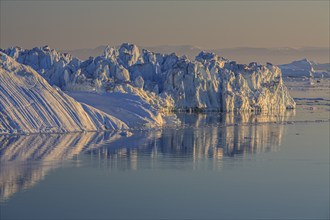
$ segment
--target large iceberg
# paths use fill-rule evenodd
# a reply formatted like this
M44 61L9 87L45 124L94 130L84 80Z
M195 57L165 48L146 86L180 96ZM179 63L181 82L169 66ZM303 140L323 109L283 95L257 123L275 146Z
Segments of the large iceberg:
M62 54L48 48L50 47L35 48L31 50L24 50L20 48L10 48L3 51L18 61L30 66L40 73L51 85L55 85L66 91L92 91L112 93L116 92L137 95L144 101L160 111L222 111L226 112L235 111L262 111L281 110L295 107L295 103L282 81L282 74L280 68L272 64L260 65L253 63L246 65L225 59L213 53L202 52L198 54L194 60L190 60L186 57L173 54L161 54L138 48L135 44L124 43L118 48L106 47L102 56L91 57L83 62L67 54Z

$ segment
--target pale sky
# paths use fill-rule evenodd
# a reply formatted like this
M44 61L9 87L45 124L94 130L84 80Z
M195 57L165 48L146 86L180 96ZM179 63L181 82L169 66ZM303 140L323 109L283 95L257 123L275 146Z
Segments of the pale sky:
M16 45L26 48L48 44L53 48L62 49L93 48L104 44L115 45L127 42L148 46L163 45L193 45L206 48L249 47L305 47L309 46L324 47L329 47L329 1L297 1L281 2L269 1L265 2L255 1L237 1L233 2L223 1L181 1L177 2L171 1L152 2L148 1L44 1L1 1L1 30L0 47L5 48Z

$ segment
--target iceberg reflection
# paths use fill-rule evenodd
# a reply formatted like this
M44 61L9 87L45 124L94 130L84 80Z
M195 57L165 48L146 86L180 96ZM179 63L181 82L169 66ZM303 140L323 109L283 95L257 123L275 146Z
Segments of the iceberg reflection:
M151 133L135 133L135 135L124 140L120 139L103 148L88 150L84 153L89 155L94 159L100 159L107 160L106 165L110 168L118 169L159 168L178 166L185 166L188 161L193 162L194 168L198 168L198 163L213 158L214 163L220 162L225 158L242 157L252 154L266 152L278 151L285 132L285 121L289 120L295 113L294 111L286 111L281 113L263 114L244 113L232 114L183 114L178 116L184 125L182 128L167 128ZM160 166L154 166L161 160ZM150 161L149 165L145 161Z
M0 136L0 164L1 168L0 177L0 202L8 198L16 192L32 187L38 182L43 179L48 172L63 165L62 161L73 158L73 157L86 149L96 147L108 140L114 140L120 136L114 133L98 133L89 132L85 133L55 134L45 134L22 136Z
M0 201L4 201L17 192L32 187L38 182L45 178L46 174L53 169L63 166L65 160L74 159L74 163L91 163L95 161L110 170L161 169L199 169L206 165L212 169L222 168L225 159L243 157L257 153L272 151L278 151L285 132L285 126L283 122L289 119L295 113L291 111L280 114L254 114L250 113L230 114L182 114L177 115L183 123L183 127L167 128L150 131L136 131L131 137L122 137L116 133L84 133L18 136L0 136L0 163L1 167L0 180ZM79 159L74 157L80 153Z

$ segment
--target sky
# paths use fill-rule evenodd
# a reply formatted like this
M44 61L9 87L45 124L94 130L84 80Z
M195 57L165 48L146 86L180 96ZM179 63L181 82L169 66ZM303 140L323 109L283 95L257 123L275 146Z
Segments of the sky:
M158 1L154 2L148 1L19 1L1 0L0 28L0 48L6 48L12 46L20 46L24 48L30 48L47 44L53 48L62 49L94 48L100 45L116 45L126 42L147 46L168 45L192 45L207 48L254 47L329 47L329 1L236 1L232 2L228 1Z

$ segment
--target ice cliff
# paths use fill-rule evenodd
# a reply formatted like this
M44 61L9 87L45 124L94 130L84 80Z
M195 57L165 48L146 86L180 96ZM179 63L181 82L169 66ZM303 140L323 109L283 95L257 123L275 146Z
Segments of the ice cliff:
M166 54L154 53L144 49L140 49L136 45L125 43L118 48L106 47L102 56L91 57L83 62L66 54L61 54L46 47L24 50L20 48L10 48L3 51L18 61L30 66L40 73L51 85L55 85L66 91L96 91L112 93L116 92L136 95L156 109L164 112L172 110L181 111L222 111L226 112L233 111L268 111L281 109L294 108L295 104L282 80L282 74L280 69L272 64L260 65L253 63L246 65L225 59L212 53L202 52L196 56L195 60L190 60L184 56L180 57L175 54Z

